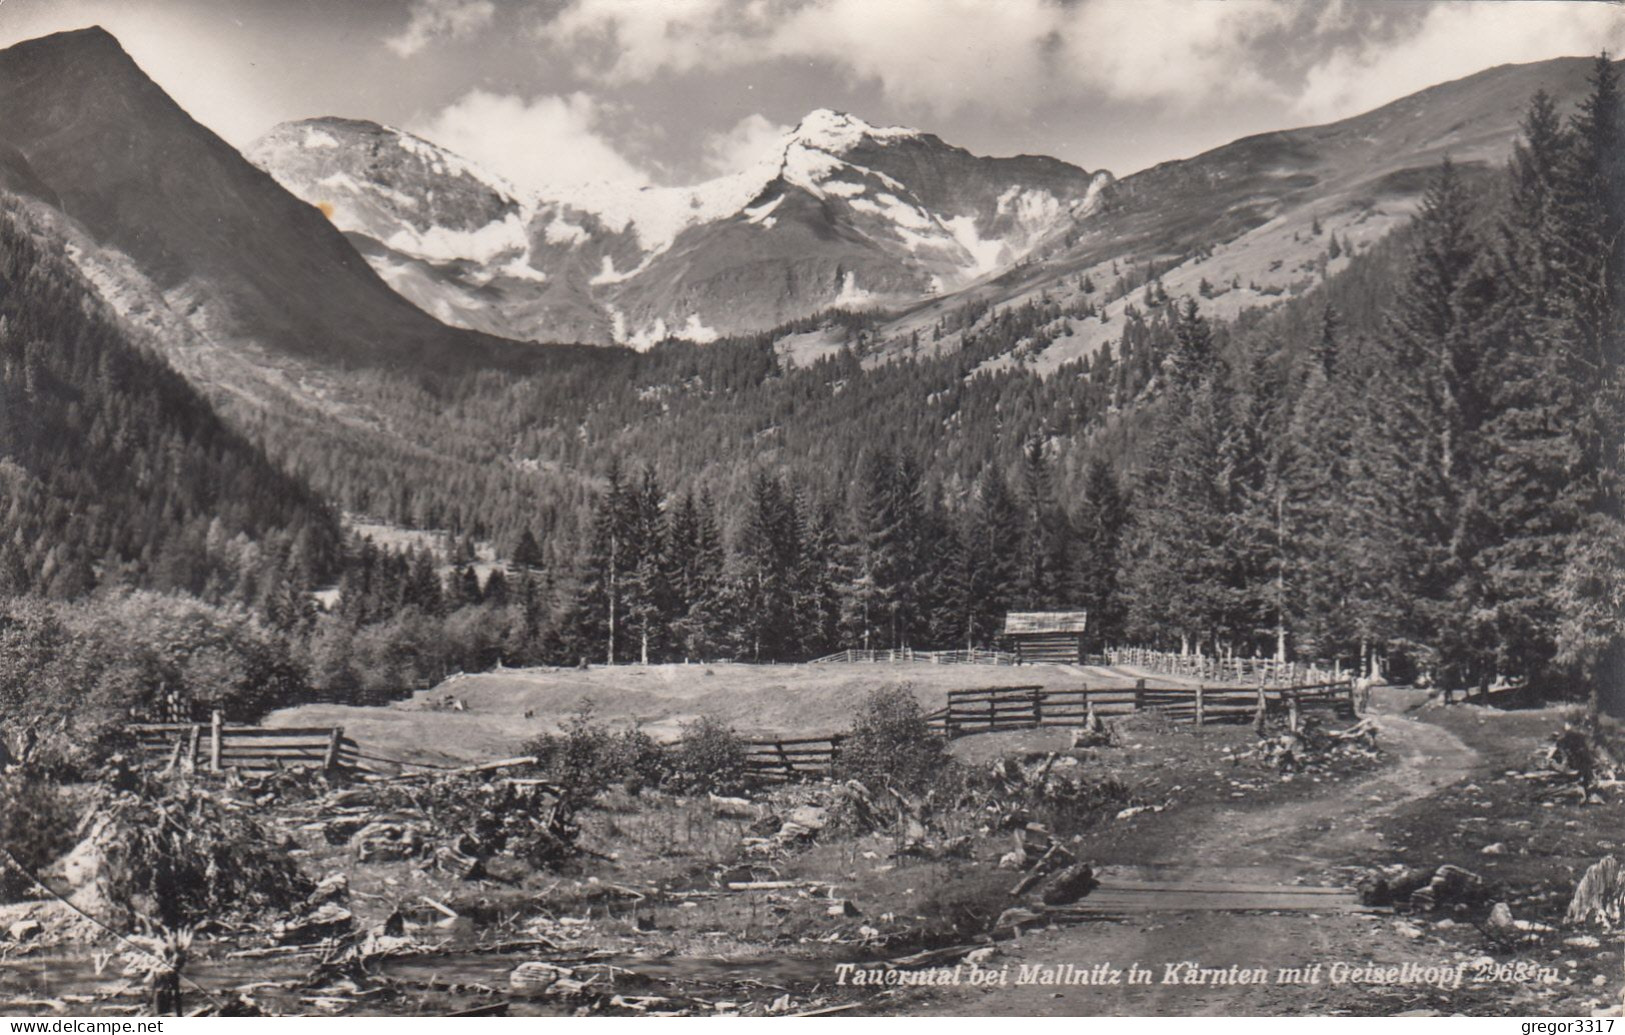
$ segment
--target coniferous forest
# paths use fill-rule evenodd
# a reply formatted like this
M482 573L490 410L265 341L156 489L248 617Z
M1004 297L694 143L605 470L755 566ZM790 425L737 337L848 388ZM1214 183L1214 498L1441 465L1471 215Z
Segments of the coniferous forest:
M948 648L992 644L1006 610L1088 609L1094 642L1380 665L1388 676L1470 688L1510 683L1617 707L1625 677L1625 534L1619 450L1625 407L1621 273L1625 266L1625 163L1617 73L1599 59L1586 101L1572 112L1533 97L1506 169L1437 167L1413 222L1308 291L1227 324L1209 320L1199 298L1169 298L1152 272L1122 287L1140 294L1112 347L1048 375L987 361L1040 338L1060 303L962 311L963 349L880 363L868 354L869 317L835 313L858 344L806 367L777 357L772 336L651 350L561 350L516 370L427 375L355 374L362 397L401 426L393 436L224 404L230 424L163 362L131 346L16 211L0 214L0 649L14 656L98 641L143 591L197 598L193 610L150 608L177 641L214 643L222 659L262 651L288 697L381 701L462 670L533 663L805 659L848 647ZM340 512L443 533L444 549L391 548L341 532ZM180 649L127 676L149 704L190 685ZM265 704L247 691L232 705L248 715ZM475 563L487 542L502 563Z

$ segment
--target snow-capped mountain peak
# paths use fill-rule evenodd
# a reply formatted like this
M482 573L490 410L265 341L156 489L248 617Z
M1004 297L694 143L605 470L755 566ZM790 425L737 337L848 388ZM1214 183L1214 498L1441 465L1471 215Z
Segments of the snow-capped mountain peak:
M766 327L831 307L905 305L999 272L1026 257L1090 210L1105 178L1052 159L979 157L909 127L878 127L850 114L821 108L810 112L748 168L685 187L590 183L525 192L430 141L389 127L337 118L281 125L253 148L250 156L294 193L323 209L394 288L442 319L522 339L646 342L670 335L704 341L722 334Z
M876 127L855 116L825 108L810 111L785 138L786 147L798 144L838 155L842 154L854 147L865 138L881 142L920 138L920 132L904 127Z

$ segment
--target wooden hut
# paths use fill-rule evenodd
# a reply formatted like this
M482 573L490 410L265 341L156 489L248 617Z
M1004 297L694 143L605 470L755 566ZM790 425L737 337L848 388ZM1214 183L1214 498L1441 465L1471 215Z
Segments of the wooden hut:
M1086 658L1085 638L1087 611L1069 612L1024 612L1007 614L1002 635L1021 662L1080 663Z

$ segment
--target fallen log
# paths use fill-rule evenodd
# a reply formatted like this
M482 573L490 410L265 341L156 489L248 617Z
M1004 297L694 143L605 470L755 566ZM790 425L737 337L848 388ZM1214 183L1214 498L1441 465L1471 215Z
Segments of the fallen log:
M761 891L812 889L835 886L827 882L800 880L780 880L776 881L755 881L729 882L726 886L729 891Z
M450 908L442 903L426 895L420 895L420 900L442 914L449 919L460 919L460 914Z
M539 759L535 756L520 756L453 768L439 768L424 772L408 773L383 778L381 782L399 782L414 781L454 775L468 775L497 771L503 769L538 765Z
M1040 896L1043 903L1048 906L1069 905L1088 895L1099 883L1094 877L1092 866L1087 863L1078 863L1061 870L1043 889Z

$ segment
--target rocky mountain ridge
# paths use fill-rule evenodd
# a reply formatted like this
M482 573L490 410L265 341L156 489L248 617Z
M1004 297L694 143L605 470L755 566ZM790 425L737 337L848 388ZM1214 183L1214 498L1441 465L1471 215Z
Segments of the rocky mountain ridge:
M823 109L810 113L762 160L738 172L693 186L625 189L594 185L529 195L443 148L404 131L356 120L321 118L280 125L250 148L249 156L292 192L326 212L393 287L442 320L522 339L647 345L670 336L705 342L723 334L757 330L830 308L901 304L954 291L1013 265L1092 208L1112 177L1043 157L981 158L913 129L873 126L854 116Z

